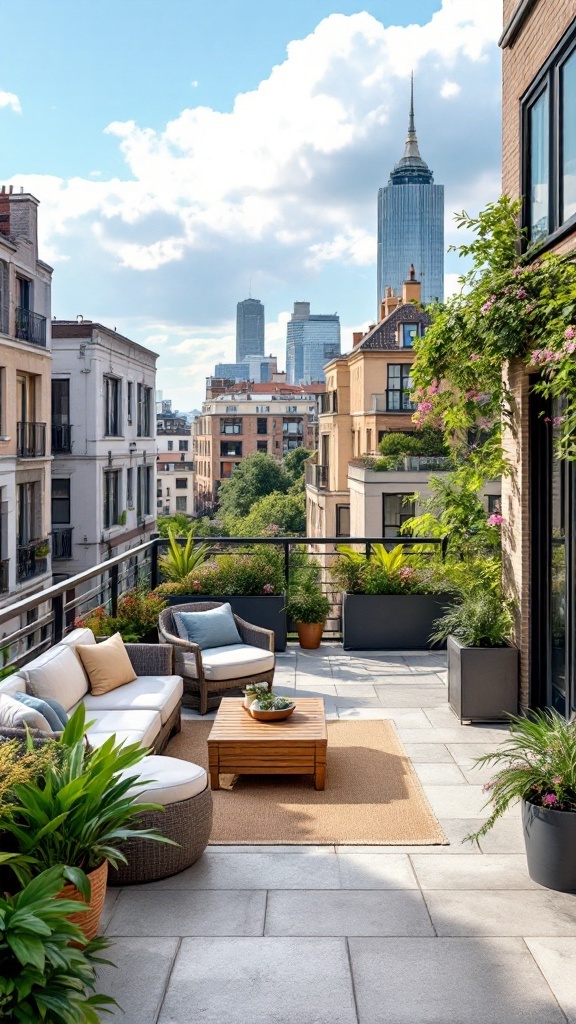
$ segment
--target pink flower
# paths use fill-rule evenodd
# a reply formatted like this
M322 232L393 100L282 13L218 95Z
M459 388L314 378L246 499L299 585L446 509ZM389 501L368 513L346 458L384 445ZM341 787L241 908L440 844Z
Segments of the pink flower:
M400 578L404 580L408 580L412 578L414 574L414 568L406 566L400 569L398 574Z
M489 429L492 425L492 421L487 417L478 417L476 420L476 424L479 428L484 430Z
M492 300L489 300L481 306L481 311L484 315L488 313L491 309L493 305L494 304Z
M543 803L546 805L552 805L558 802L558 797L554 794L547 794L544 798Z
M564 417L560 416L555 416L553 419L553 425L560 425L563 421L564 423Z
M428 389L428 395L431 396L436 395L440 389L438 383L435 378L432 383Z
M487 525L493 527L497 526L501 526L505 521L504 517L498 513L494 513L488 517L487 521Z
M473 352L470 356L470 360L472 361L476 361L480 358L478 354L474 353Z
M551 423L552 421L551 417L544 417L544 422L547 423Z
M523 271L523 269L519 267L517 267L511 272L515 275L513 276L517 276L520 275Z
M424 401L418 403L418 411L422 413L427 413L431 411L433 407L431 401Z
M477 390L471 390L465 393L466 400L477 401L480 399L481 395Z
M268 583L264 585L263 589L263 593L266 594L270 594L274 592L274 585L270 583Z
M568 327L564 333L564 337L568 340L572 340L572 339L576 338L576 331L574 327L570 326L571 327Z
M563 777L559 776L555 776L552 781L554 785L559 785L563 782Z
M564 344L563 347L564 352L568 354L573 354L576 349L576 341L569 341Z
M192 585L193 589L198 592L201 590L201 585L200 581L196 580L194 580Z
M527 293L525 289L521 287L520 289L519 287L517 294L517 298L521 300L527 298L528 293Z

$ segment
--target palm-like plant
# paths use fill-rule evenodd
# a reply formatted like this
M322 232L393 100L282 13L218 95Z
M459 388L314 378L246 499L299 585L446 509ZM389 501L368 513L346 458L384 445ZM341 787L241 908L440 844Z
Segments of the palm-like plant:
M168 531L168 550L166 555L161 556L159 563L164 579L172 581L178 581L182 580L206 561L209 555L210 547L208 543L196 544L192 532L188 533L185 544L179 544L174 530L169 526Z
M490 794L488 802L494 807L492 813L481 829L466 838L478 842L489 830L515 800L524 800L535 805L566 812L576 812L576 723L569 723L553 710L533 712L529 718L512 717L511 722L511 737L501 749L476 758L475 765L494 764L497 769L492 781L483 788Z
M404 544L398 544L388 552L384 545L380 543L372 544L372 560L388 573L392 575L398 573L400 569L407 565L407 557L404 553ZM337 551L354 564L361 565L365 563L366 557L364 554L357 551L350 545L337 545Z
M109 940L100 936L87 944L80 928L69 920L69 914L88 910L87 906L71 900L54 898L61 892L64 882L64 873L61 865L42 872L15 896L0 898L0 1019L25 1024L37 1024L42 1021L51 1024L100 1024L100 1011L118 1005L112 998L94 993L96 966L110 962L97 955L109 946Z

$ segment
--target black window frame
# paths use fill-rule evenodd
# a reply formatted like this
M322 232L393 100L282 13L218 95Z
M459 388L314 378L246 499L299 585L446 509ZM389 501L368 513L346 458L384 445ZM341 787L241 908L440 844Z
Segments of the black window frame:
M257 417L257 435L267 435L268 433L267 421L267 417Z
M526 232L525 247L530 244L531 212L531 150L530 111L545 91L548 97L548 233L534 243L537 249L547 249L573 231L576 226L576 212L568 219L560 224L560 212L562 203L561 186L563 156L562 147L562 129L563 109L560 82L562 66L576 53L576 18L556 46L520 100L520 115L521 137L520 144L521 164L522 226Z
M120 469L104 469L103 494L103 525L104 529L109 529L119 524L120 520Z
M121 396L122 392L121 383L121 379L112 375L104 374L104 437L115 437L122 436L121 427Z
M405 492L382 492L382 536L385 538L393 538L401 535L399 531L405 521L415 515L415 501L405 502L404 499L409 498L414 492L407 491ZM386 498L400 498L399 506L400 510L398 514L399 519L399 523L387 523L386 518ZM392 529L396 529L397 533L386 533L387 529ZM404 508L411 511L402 512Z
M66 526L71 524L71 498L70 477L52 477L51 484L51 520L53 526ZM67 517L61 519L55 512L57 506L63 508L65 517L67 512ZM65 493L58 495L54 493L59 487Z
M153 503L153 477L152 473L153 467L144 464L137 466L137 519L141 520L152 514Z
M188 477L175 477L175 489L183 490L188 488Z
M137 386L137 437L152 437L152 388L146 385L138 383Z
M187 440L179 440L178 444L179 446L179 452L188 452L189 450L189 441Z
M350 504L336 504L336 537L350 537ZM346 511L348 515L348 529L343 529L342 518L345 518L344 514Z

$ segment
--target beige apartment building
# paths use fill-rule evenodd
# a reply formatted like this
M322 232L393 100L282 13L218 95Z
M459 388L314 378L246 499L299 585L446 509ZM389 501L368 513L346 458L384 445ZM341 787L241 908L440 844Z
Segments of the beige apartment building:
M194 513L194 465L192 453L193 440L191 434L191 428L184 417L165 409L157 414L157 481L156 502L158 515L184 514L192 517Z
M255 452L265 452L280 460L291 451L299 447L315 449L317 442L318 398L324 391L324 384L292 385L281 382L253 383L213 382L209 377L207 387L207 398L202 407L202 413L194 422L194 462L195 466L194 493L195 514L201 515L214 509L220 484L231 476L235 468L246 456Z
M517 604L516 639L521 651L521 699L524 706L552 706L569 718L576 712L576 512L576 463L556 460L553 453L553 431L547 422L560 412L533 390L539 370L529 371L519 359L506 367L506 379L514 397L514 421L505 438L512 474L503 481L502 512L506 521L503 531L505 581ZM576 248L576 3L572 0L503 0L504 29L500 40L503 64L503 191L513 197L523 197L522 225L539 252L573 253Z
M50 522L50 475L51 453L50 420L51 334L51 285L52 269L38 258L37 224L38 200L31 195L2 187L0 194L0 605L44 588L51 579Z

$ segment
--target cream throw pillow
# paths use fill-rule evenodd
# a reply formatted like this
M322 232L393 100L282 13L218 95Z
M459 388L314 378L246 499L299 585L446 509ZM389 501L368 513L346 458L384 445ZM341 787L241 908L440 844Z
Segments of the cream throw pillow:
M76 645L75 648L89 677L92 695L99 696L137 679L120 633L116 633L107 640L97 644Z

